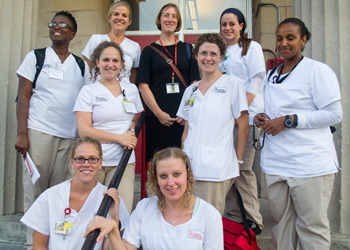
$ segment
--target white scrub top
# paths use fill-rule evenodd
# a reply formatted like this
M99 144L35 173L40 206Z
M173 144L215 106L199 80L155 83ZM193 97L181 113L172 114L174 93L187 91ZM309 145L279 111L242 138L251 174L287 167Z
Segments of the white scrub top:
M69 207L69 201L71 184L70 179L64 182L46 190L44 193L42 193L20 220L25 225L42 234L49 236L48 247L49 250L59 250L63 249L68 250L74 250L81 249L85 240L84 236L87 226L91 219L93 219L96 214L104 196L102 195L108 188L98 182L88 197L79 213L72 209L70 214L66 218L67 222L73 224L71 234L66 236L64 240L62 235L54 233L55 223L63 221L65 215L64 210ZM120 196L119 213L119 218L122 225L122 229L128 225L130 216L121 197ZM96 250L102 250L102 245L103 241L99 241L94 248Z
M333 141L333 137L329 127L310 129L286 128L276 135L266 135L264 148L261 153L261 166L264 172L271 175L277 175L300 178L306 178L320 176L338 172L338 161ZM282 116L295 114L302 116L307 113L316 111L336 101L341 99L339 85L335 74L327 65L305 57L299 64L281 84L277 84L272 83L274 76L277 76L277 71L271 76L269 81L265 86L265 113L272 119Z
M199 205L198 209L191 219L186 223L174 226L166 221L163 217L162 213L157 209L157 196L141 200L138 204L136 208L132 213L129 224L125 230L123 237L127 242L138 248L142 245L142 250L180 250L184 249L199 250L223 250L223 232L222 219L220 213L210 204L199 198Z
M184 150L191 160L193 173L196 180L207 181L215 181L217 182L227 180L239 176L239 170L236 153L234 147L234 128L235 120L240 117L242 111L248 110L247 100L243 82L235 76L223 75L207 90L204 96L198 89L194 91L194 87L198 85L199 82L193 84L186 89L176 115L188 121L189 127L188 135L184 143ZM185 109L185 104L192 94L195 99L193 107L189 109Z

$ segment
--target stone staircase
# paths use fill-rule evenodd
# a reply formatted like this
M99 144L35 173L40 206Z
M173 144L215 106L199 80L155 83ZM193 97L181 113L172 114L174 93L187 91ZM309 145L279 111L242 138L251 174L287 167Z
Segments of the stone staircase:
M2 216L0 218L0 250L23 250L26 237L26 227L22 224L19 221L23 214L19 213L14 215ZM271 232L274 223L270 217L268 212L267 199L259 199L261 207L261 212L263 216L264 220L264 228L261 234L257 236L258 246L263 250L274 250L273 242L271 236ZM350 236L340 234L332 233L332 239L331 250L350 250ZM140 191L141 190L140 177L138 174L135 179L136 179L135 191L134 198L134 207L139 200L141 196Z

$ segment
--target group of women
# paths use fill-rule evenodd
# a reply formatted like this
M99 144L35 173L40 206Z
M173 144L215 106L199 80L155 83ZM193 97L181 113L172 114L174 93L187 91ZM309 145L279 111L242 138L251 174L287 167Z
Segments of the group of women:
M74 109L80 137L73 146L70 163L75 173L73 178L45 191L20 220L34 230L34 249L79 249L88 233L97 228L101 230L96 249L137 249L142 245L143 249L223 249L222 215L240 222L235 191L231 187L235 183L243 198L251 228L258 234L263 227L257 196L256 178L252 169L254 157L253 137L254 123L266 133L260 164L265 174L270 214L277 223L272 233L276 249L327 249L331 243L327 210L338 165L330 127L342 120L339 85L336 76L328 66L302 56L302 50L311 36L303 22L295 18L288 18L279 25L276 32L276 46L285 63L265 76L265 62L260 44L244 37L246 22L243 15L238 9L230 8L224 11L220 18L220 34L204 34L198 40L192 53L192 46L177 40L174 32L181 30L181 16L176 4L167 4L162 7L156 19L156 24L161 33L159 39L141 52L139 45L125 37L124 33L131 21L131 9L128 3L119 0L110 7L108 19L111 24L111 32L105 35L93 35L82 53L89 66L93 83L83 87L78 96ZM135 155L131 156L125 174L117 191L99 184L108 185L120 159L124 148L134 149L137 142L134 131L137 113L143 111L138 89L144 101L146 113L147 158L150 162L147 187L153 196L140 201L131 215L135 164ZM93 217L104 195L112 196L113 201L108 218ZM168 64L166 57L175 65L175 69ZM125 229L121 238L120 230Z

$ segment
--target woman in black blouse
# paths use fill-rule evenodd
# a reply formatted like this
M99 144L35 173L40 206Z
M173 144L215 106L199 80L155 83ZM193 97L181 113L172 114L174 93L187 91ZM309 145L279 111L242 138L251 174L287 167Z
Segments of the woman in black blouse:
M183 120L175 115L177 111L185 88L176 73L174 73L170 65L155 51L151 47L147 47L142 51L137 79L139 90L146 105L146 130L147 158L148 162L153 156L155 152L167 147L180 147L183 128ZM180 31L182 22L178 7L174 4L169 3L162 7L156 19L156 24L161 33L160 37L156 42L151 44L166 55L170 59L172 59L179 70L187 85L194 81L199 79L199 73L196 60L192 56L192 47L188 44L182 42L176 39L175 32Z

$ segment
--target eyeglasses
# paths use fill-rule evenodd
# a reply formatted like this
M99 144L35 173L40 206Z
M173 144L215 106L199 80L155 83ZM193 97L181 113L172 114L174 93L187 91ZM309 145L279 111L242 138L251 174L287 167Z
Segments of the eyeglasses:
M67 28L72 29L70 30L74 32L72 28L67 25L69 24L65 23L54 23L50 22L52 23L48 23L48 27L51 28L53 28L57 26L61 28Z
M76 163L80 164L84 164L86 160L87 161L91 164L95 164L99 162L98 161L101 159L97 158L88 158L88 159L80 157L75 157L77 158L73 158Z

